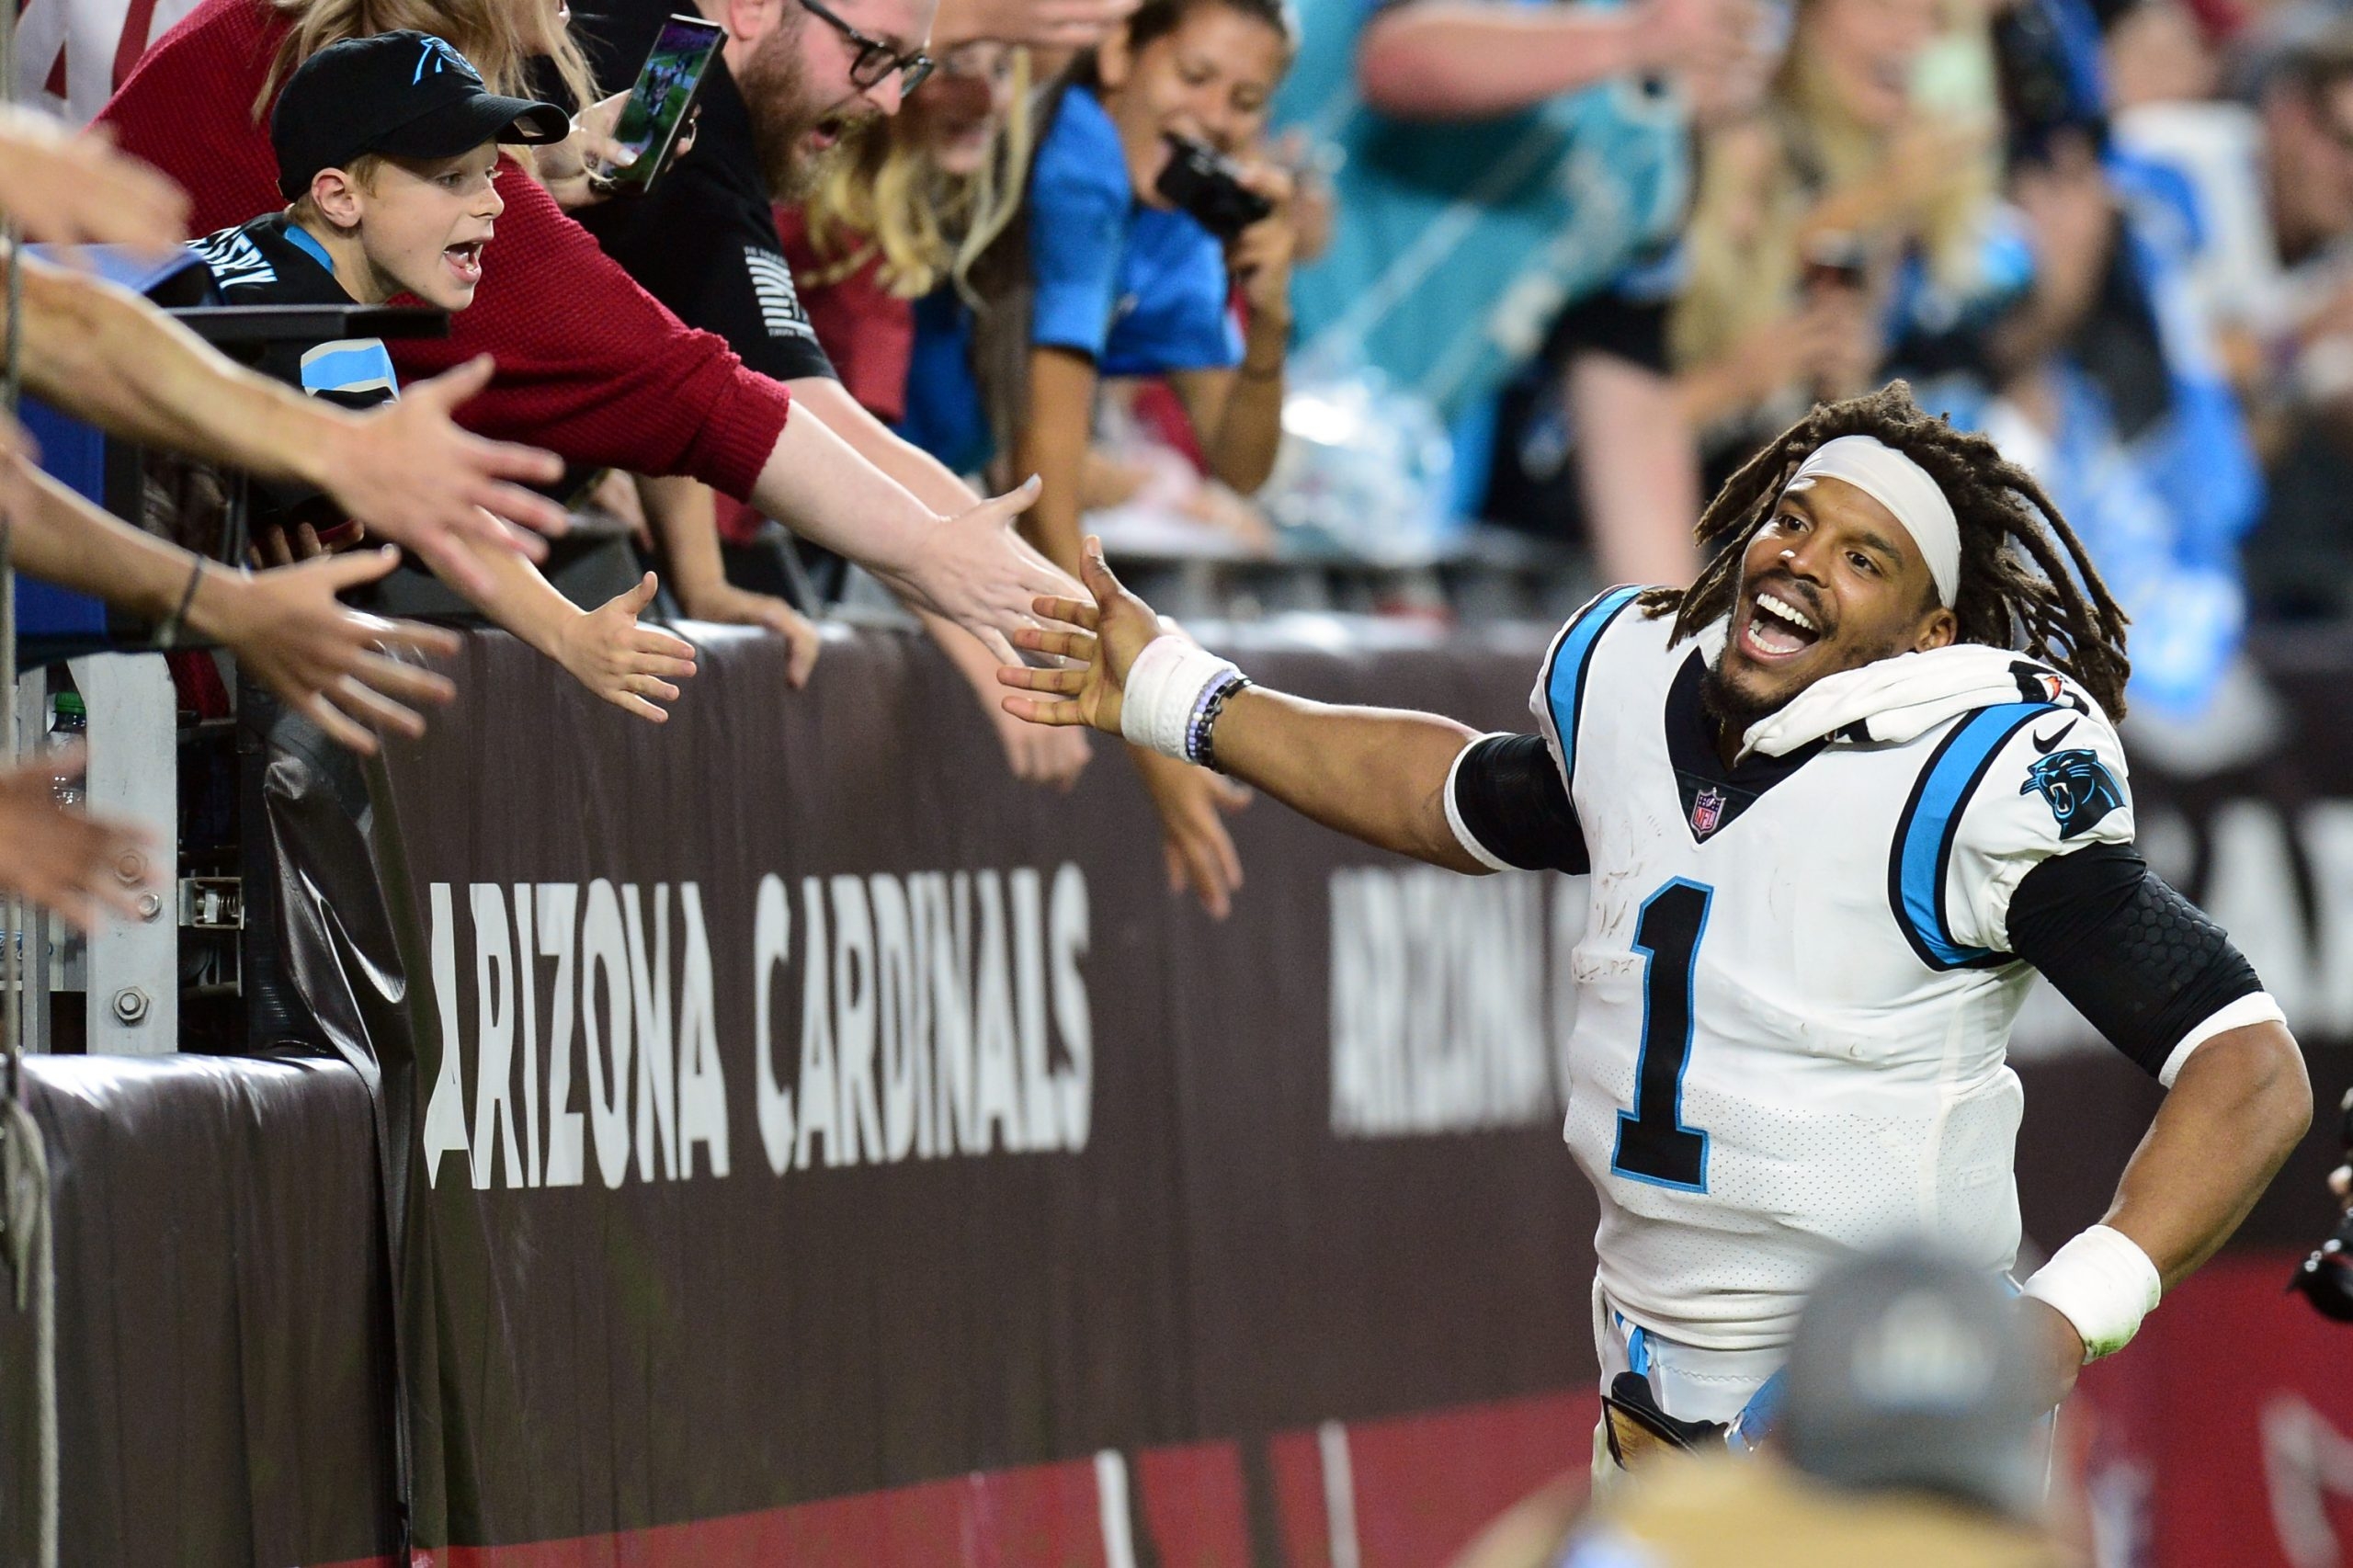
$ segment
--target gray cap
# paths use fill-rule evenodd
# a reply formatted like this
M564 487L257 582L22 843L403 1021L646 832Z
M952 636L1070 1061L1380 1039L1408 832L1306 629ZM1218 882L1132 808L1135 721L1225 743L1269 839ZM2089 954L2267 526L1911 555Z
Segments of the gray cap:
M1923 1246L1905 1246L1866 1255L1825 1273L1801 1317L1786 1369L1778 1431L1797 1468L1842 1487L1925 1490L1972 1501L2022 1519L2040 1511L2047 1483L2048 1447L2033 1431L2045 1411L2018 1303L1998 1280Z

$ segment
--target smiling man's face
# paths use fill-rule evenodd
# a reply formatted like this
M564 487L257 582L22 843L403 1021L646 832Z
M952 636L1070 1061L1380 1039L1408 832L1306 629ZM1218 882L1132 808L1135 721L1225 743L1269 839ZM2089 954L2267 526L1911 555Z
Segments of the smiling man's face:
M1821 476L1783 493L1773 515L1745 549L1725 642L1703 688L1710 707L1733 737L1826 676L1906 653L1943 646L1952 641L1958 625L1950 610L1938 604L1928 565L1911 535L1880 502L1843 480Z

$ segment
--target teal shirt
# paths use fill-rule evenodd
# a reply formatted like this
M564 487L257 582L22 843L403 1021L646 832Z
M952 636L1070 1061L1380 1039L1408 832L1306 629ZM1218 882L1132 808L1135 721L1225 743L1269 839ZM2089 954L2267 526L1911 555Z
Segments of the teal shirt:
M1361 102L1354 75L1358 38L1377 8L1361 0L1301 0L1303 44L1275 106L1279 124L1301 126L1335 163L1336 230L1329 254L1294 277L1300 346L1294 359L1306 371L1369 365L1433 403L1449 422L1480 407L1539 350L1552 322L1567 304L1655 256L1678 230L1688 199L1688 162L1683 110L1674 96L1631 82L1608 82L1510 116L1449 125L1392 120Z

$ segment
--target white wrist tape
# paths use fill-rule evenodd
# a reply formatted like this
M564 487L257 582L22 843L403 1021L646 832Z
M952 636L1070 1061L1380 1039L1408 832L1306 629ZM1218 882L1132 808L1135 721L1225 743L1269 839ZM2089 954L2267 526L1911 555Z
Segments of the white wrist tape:
M1163 635L1149 642L1131 666L1123 684L1120 720L1122 735L1131 743L1180 760L1188 760L1187 731L1197 706L1211 686L1239 670L1232 662L1209 653L1181 636Z
M2161 1297L2163 1280L2155 1266L2140 1247L2122 1233L2104 1225L2095 1225L2066 1243L2024 1284L2023 1294L2044 1301L2068 1320L2085 1343L2086 1363L2119 1350L2132 1337L2145 1314L2155 1307Z

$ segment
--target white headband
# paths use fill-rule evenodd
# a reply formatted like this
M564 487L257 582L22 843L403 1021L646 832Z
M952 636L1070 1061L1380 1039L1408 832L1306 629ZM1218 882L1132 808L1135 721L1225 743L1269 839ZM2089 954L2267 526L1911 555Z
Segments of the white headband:
M1782 494L1808 486L1818 478L1836 478L1853 485L1883 506L1912 536L1925 558L1943 606L1953 607L1958 585L1961 551L1956 516L1943 490L1928 473L1904 453L1868 435L1848 435L1825 442L1805 460Z

